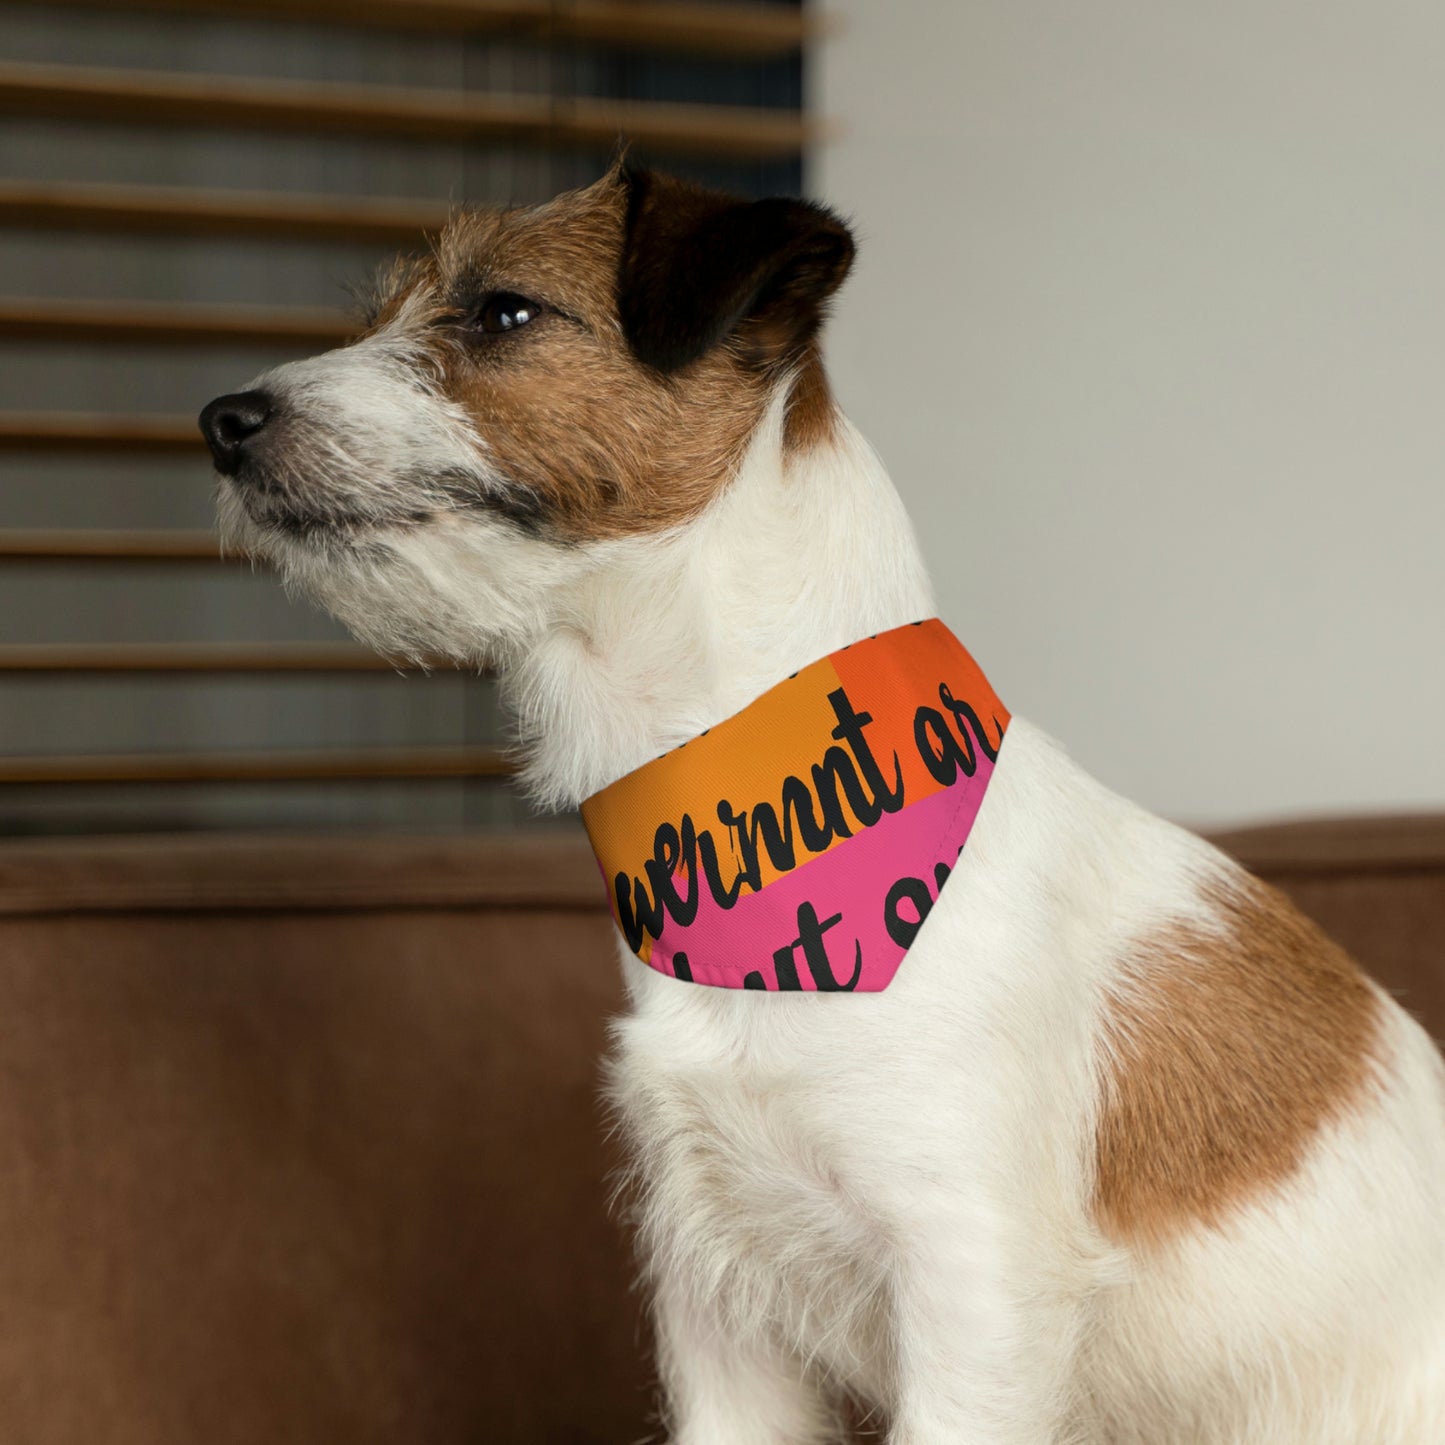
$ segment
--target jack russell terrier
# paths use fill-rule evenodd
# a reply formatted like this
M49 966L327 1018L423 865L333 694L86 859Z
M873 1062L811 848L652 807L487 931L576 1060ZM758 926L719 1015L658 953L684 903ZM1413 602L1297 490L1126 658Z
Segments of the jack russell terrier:
M222 530L389 655L495 665L519 725L526 783L545 806L583 809L619 928L631 1011L616 1026L610 1091L630 1142L670 1435L680 1445L800 1445L837 1439L845 1408L875 1409L894 1445L1428 1445L1445 1440L1445 1073L1425 1032L1281 897L1199 839L1113 796L1004 705L940 621L909 522L877 456L834 406L818 353L818 329L855 251L847 226L825 208L786 198L747 202L620 164L595 185L531 209L458 213L431 254L393 269L359 341L270 372L201 413L218 472Z

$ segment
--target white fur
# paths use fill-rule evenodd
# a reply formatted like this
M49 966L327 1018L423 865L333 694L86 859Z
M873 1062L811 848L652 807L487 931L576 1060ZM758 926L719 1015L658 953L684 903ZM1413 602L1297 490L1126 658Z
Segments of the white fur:
M1193 1230L1164 1252L1139 1254L1109 1243L1090 1214L1103 1004L1131 941L1172 920L1208 917L1202 889L1232 868L1211 847L1107 793L1026 722L1014 720L974 834L895 982L880 995L758 994L677 984L621 951L633 1007L617 1025L611 1091L636 1153L642 1243L653 1288L671 1428L677 1445L799 1445L833 1438L836 1401L845 1389L881 1406L895 1445L1420 1445L1445 1438L1445 1095L1435 1049L1390 1001L1380 1095L1320 1137L1289 1187L1244 1206L1222 1231ZM502 659L534 791L550 805L569 805L734 712L789 672L861 636L933 614L931 593L908 522L878 459L846 423L832 444L785 460L780 392L734 481L698 520L665 536L561 548L471 514L388 533L363 550L258 534L243 516L231 524L369 639L389 649ZM956 620L987 666L987 628Z

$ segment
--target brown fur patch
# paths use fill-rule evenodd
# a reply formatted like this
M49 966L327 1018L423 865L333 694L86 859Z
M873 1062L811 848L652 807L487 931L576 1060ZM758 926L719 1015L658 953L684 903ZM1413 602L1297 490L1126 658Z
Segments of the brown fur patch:
M515 506L500 508L571 541L655 532L690 520L720 492L733 475L762 416L776 373L754 363L744 337L726 340L680 370L665 374L637 359L624 334L618 311L619 270L626 241L628 190L619 170L593 186L532 209L463 211L445 229L433 258L402 273L379 305L378 322L412 335L432 356L443 390L472 417L491 465L515 491ZM831 423L832 405L815 347L809 346L788 417L789 444L821 441ZM515 332L484 336L468 331L467 318L488 295L512 291L542 304L540 316Z
M787 407L784 442L789 451L804 452L832 440L835 432L837 410L816 342L810 344L798 369Z
M1181 922L1137 947L1132 983L1118 991L1105 1025L1109 1052L1096 1139L1096 1216L1111 1235L1137 1243L1158 1243L1192 1224L1220 1225L1230 1210L1282 1184L1298 1169L1319 1130L1360 1102L1369 1087L1380 1020L1379 1000L1352 961L1275 890L1241 873L1237 885L1213 898L1220 924L1217 932Z
M850 231L840 218L822 206L782 197L750 202L658 173L624 171L628 200L625 249L619 276L619 313L625 333L639 358L667 375L691 363L728 338L753 367L761 369L793 367L817 334L831 297L849 272L855 251Z

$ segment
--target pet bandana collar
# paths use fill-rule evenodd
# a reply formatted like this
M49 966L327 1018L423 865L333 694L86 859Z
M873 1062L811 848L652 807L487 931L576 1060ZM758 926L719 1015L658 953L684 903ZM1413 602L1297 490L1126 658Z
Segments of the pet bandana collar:
M606 787L583 803L581 813L611 897L612 912L630 948L649 966L679 980L721 987L767 990L880 991L891 982L965 844L985 794L1010 716L969 654L938 619L883 632L830 654L767 691L738 714Z

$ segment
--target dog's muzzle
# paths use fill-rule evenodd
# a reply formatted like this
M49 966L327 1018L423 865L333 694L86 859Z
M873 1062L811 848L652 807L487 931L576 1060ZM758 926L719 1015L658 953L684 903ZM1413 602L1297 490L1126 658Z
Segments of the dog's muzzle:
M210 402L200 413L199 426L213 457L217 471L226 476L234 476L245 462L248 447L253 447L256 439L266 426L274 411L273 399L265 391L249 391L221 396Z

